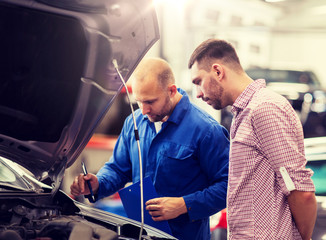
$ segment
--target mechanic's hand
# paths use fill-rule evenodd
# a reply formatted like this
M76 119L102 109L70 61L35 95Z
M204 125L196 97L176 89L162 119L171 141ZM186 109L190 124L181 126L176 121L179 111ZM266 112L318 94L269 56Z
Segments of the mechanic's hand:
M146 210L148 210L154 221L159 221L173 219L184 213L188 212L187 211L186 205L184 200L183 197L163 197L161 198L155 198L147 201L146 204Z
M81 173L81 174L75 177L74 181L70 187L71 193L72 195L77 196L82 195L86 195L90 194L90 191L87 185L86 180L90 180L90 183L94 194L96 194L99 187L99 183L97 178L96 175L88 173L85 177L85 175Z

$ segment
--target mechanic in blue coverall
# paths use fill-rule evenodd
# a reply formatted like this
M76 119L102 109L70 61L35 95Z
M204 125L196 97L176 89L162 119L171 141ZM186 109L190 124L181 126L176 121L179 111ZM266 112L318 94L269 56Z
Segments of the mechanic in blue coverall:
M188 96L183 90L177 89L172 69L166 61L158 58L149 58L142 61L133 75L132 86L133 94L141 109L135 110L135 118L139 132L141 152L143 164L143 177L150 176L157 192L160 197L147 201L145 206L155 221L168 220L173 236L182 240L190 240L194 239L203 240L210 240L209 216L221 210L226 207L226 198L228 174L229 143L227 130L206 113L190 103ZM136 182L140 180L139 167L139 158L137 145L134 134L133 116L129 116L125 121L122 131L115 146L112 157L99 171L96 176L91 174L77 176L71 186L71 193L76 196L90 194L85 180L90 180L94 192L99 199L109 196L125 186L129 182Z

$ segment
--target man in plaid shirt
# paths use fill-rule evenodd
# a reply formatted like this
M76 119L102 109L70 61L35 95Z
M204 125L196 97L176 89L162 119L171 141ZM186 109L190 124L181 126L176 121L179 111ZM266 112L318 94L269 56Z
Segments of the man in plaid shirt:
M305 169L306 161L304 150L302 125L290 103L282 96L266 89L265 79L252 80L244 71L234 48L227 41L216 39L209 39L200 44L195 50L190 58L188 66L191 70L192 82L197 86L197 96L215 109L221 109L227 106L232 106L233 119L230 131L231 144L230 152L228 194L227 198L228 220L228 239L287 239L310 239L312 234L316 218L316 208L315 189L311 177L313 173L310 169Z

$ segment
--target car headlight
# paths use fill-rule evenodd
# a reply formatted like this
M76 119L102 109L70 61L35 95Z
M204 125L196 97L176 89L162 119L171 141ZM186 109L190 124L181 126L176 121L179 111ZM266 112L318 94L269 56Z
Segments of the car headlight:
M315 112L325 112L326 110L326 93L318 90L319 91L315 91L313 94L315 100L311 107L311 110Z

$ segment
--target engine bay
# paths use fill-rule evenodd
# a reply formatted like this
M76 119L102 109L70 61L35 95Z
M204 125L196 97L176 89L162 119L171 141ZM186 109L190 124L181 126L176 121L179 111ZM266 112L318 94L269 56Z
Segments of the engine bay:
M32 203L22 199L13 199L9 200L0 200L0 240L66 240L101 239L121 239L115 231L101 225L86 220L83 216L75 215L65 215L65 206L54 207L42 204L38 206Z
M33 197L27 195L19 197L7 197L1 196L0 201L0 240L98 240L130 240L139 238L140 228L132 223L124 222L124 220L118 219L106 212L102 211L101 218L93 217L92 212L87 213L88 209L94 208L86 206L82 212L77 206L81 203L76 204L73 200L63 193L59 191L54 198L49 193L42 196L38 194ZM147 236L147 232L143 230L143 239L167 239L165 238Z

